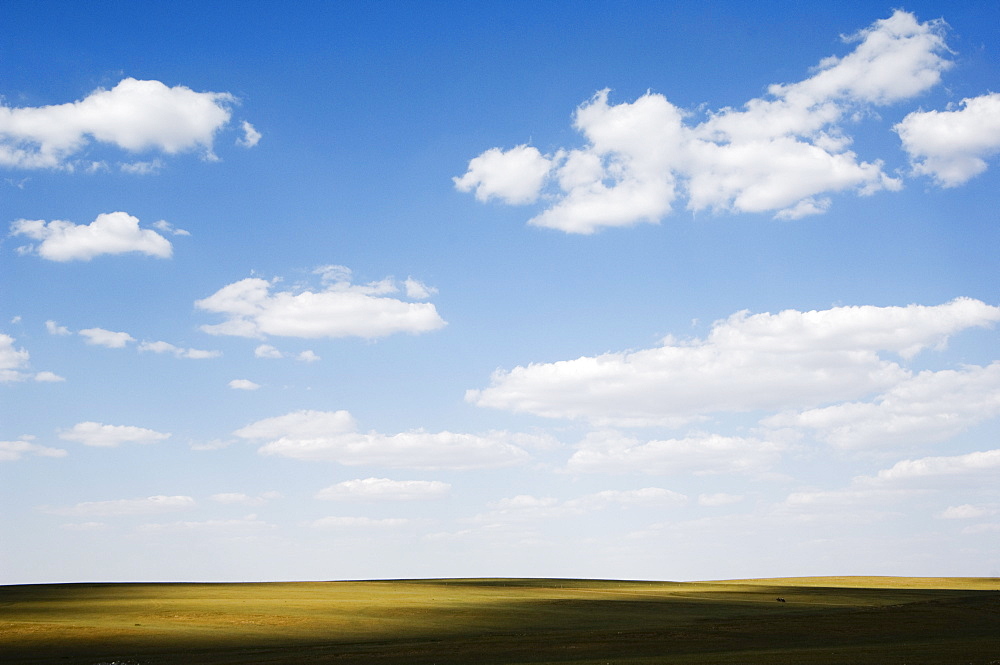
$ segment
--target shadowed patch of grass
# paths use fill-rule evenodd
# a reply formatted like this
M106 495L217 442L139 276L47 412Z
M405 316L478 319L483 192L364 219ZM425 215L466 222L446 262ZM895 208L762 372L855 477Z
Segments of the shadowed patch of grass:
M482 664L499 663L690 663L955 663L1000 664L1000 585L996 579L892 578L793 578L685 583L599 580L400 580L357 582L244 584L94 584L0 586L0 662L88 665L118 661L138 665L265 663Z

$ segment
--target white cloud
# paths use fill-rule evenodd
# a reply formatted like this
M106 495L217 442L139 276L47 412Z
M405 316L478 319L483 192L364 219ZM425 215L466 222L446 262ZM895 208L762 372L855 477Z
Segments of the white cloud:
M988 168L985 159L1000 152L1000 93L991 93L977 97L962 99L960 110L938 111L921 111L910 113L895 127L912 162L915 174L928 175L943 187L953 187L964 183Z
M609 430L587 434L567 463L567 471L581 473L640 473L664 475L723 473L759 473L773 464L785 448L782 443L750 438L720 436L714 433L675 439L645 441Z
M588 511L604 509L616 506L621 507L637 506L642 507L658 507L684 505L689 499L683 494L662 488L654 487L647 487L635 490L605 490L565 502L568 508Z
M780 414L762 421L763 425L773 427L793 427L813 429L821 440L842 448L876 447L939 442L947 439L983 421L1000 415L1000 361L986 367L968 366L960 370L926 371L898 384L871 402L851 402L795 413Z
M389 518L377 519L366 517L342 516L329 516L331 517L322 518L311 523L311 526L318 528L390 528L402 526L409 524L411 520L400 518Z
M15 441L0 441L0 462L11 461L15 461L20 459L27 455L31 455L56 458L65 456L68 454L66 450L44 446L39 444L33 443L34 437L27 436Z
M89 446L104 447L115 447L124 443L148 444L164 440L170 437L170 433L163 433L141 427L106 425L100 423L90 421L78 423L68 430L61 431L59 435L60 439L82 443Z
M417 334L436 330L446 325L433 304L407 302L384 295L399 291L394 282L389 279L357 286L344 279L328 279L329 272L324 272L324 289L317 291L304 290L272 292L272 283L259 278L248 278L226 286L210 296L195 303L198 309L225 315L228 319L221 324L205 325L200 328L211 334L230 335L259 338L268 335L308 338L357 336L371 339L402 332ZM277 357L273 355L262 356L258 347L258 357Z
M237 144L247 148L251 148L257 145L262 137L262 134L250 123L244 120L241 124L241 128L243 131L243 137L237 139Z
M305 350L298 354L297 359L302 362L310 363L320 361L321 357L311 350Z
M474 191L476 199L485 202L495 197L509 204L519 204L532 203L538 198L540 190L552 167L552 161L541 155L537 148L526 145L521 145L506 151L494 147L470 161L465 175L453 178L456 188L460 191L467 192Z
M234 379L229 382L228 386L233 389L251 391L259 389L261 386L255 382L245 379Z
M853 525L865 523L879 522L899 514L896 505L912 501L914 497L922 493L920 489L878 488L852 486L847 488L826 491L812 490L792 493L783 501L771 507L771 514L780 518L784 522L815 522L819 521Z
M856 306L805 312L788 309L777 314L740 312L714 324L707 338L682 341L667 338L661 347L517 367L495 372L487 389L467 391L466 399L474 404L556 418L584 419L600 425L676 425L713 412L793 408L861 397L876 391L885 391L911 376L895 362L881 357L879 351L909 357L926 348L944 345L950 335L970 327L990 325L1000 319L1000 309L966 297L942 305L893 307Z
M918 459L900 461L890 468L881 470L873 477L860 476L854 480L858 485L889 486L916 484L924 485L942 482L953 485L965 486L980 481L989 483L994 482L1000 469L1000 448L954 456L926 457Z
M163 168L164 164L161 159L156 159L149 161L140 161L125 163L121 163L119 167L122 172L137 175L149 175L158 173Z
M282 352L273 346L265 344L262 344L255 348L254 354L256 358L279 359L284 357Z
M124 212L101 213L90 225L76 225L69 221L55 220L47 223L43 220L18 220L11 224L11 236L22 235L41 242L40 244L23 246L18 249L21 254L35 253L48 260L63 262L74 260L88 261L99 255L136 252L159 258L169 258L172 254L172 245L167 239L150 229L141 229L137 218Z
M943 511L939 516L943 519L976 519L1000 513L1000 509L993 506L989 506L964 504L957 506L950 506Z
M736 495L725 493L714 493L710 494L699 494L698 501L699 505L712 507L717 506L729 505L741 502L745 498L741 495Z
M699 122L659 94L649 93L630 103L608 104L608 90L601 91L575 111L574 126L588 141L582 149L564 149L546 157L527 145L505 151L494 147L470 161L467 173L453 181L460 191L474 191L478 200L498 198L509 204L533 203L541 197L552 204L529 223L573 233L592 233L602 228L655 222L670 213L677 198L685 194L690 211L775 212L778 218L796 218L825 211L831 202L824 194L852 190L862 194L901 188L901 182L883 172L880 161L865 162L850 150L842 119L852 110L869 105L884 105L910 98L937 84L943 71L950 67L941 21L919 23L911 13L898 11L847 39L858 44L848 56L824 58L812 76L798 83L770 85L767 97L749 100L741 109L723 108Z
M75 523L69 523L60 525L60 528L72 531L86 532L103 531L108 529L108 525L102 522L88 521L89 522Z
M193 508L196 504L195 500L189 496L170 496L158 495L144 498L89 502L80 503L70 508L44 508L45 512L63 515L90 516L124 516L152 514L182 510Z
M178 347L163 341L158 341L154 342L144 342L139 345L138 351L147 351L160 354L165 353L171 354L178 358L197 359L209 359L218 357L222 355L220 351L213 351L188 348L187 349Z
M667 489L655 487L648 487L635 490L607 490L567 500L560 500L553 497L537 497L530 495L520 495L504 498L491 504L489 511L475 516L472 521L494 525L502 523L534 521L561 518L572 515L581 515L612 508L665 508L681 506L687 503L688 499L685 495Z
M177 228L165 220L159 220L152 225L162 232L177 236L190 236L191 234L186 230Z
M274 528L274 525L263 521L254 513L241 518L224 520L185 521L167 523L149 523L140 525L137 530L147 533L169 533L191 531L204 531L214 535L220 535Z
M0 383L19 381L26 378L26 374L20 370L28 365L30 354L24 349L14 347L15 341L13 337L0 332Z
M316 494L316 498L327 500L366 500L411 501L415 500L438 499L447 496L451 487L448 483L437 481L423 481L415 480L399 481L383 478L372 478L348 480L323 489Z
M111 144L131 153L156 150L171 154L200 149L206 159L215 159L212 150L214 135L231 120L229 106L236 101L230 93L196 92L184 86L169 87L158 81L125 78L110 90L98 89L80 101L41 107L15 108L0 106L0 165L16 168L53 168L73 170L73 157L83 151L93 142Z
M59 325L54 321L48 319L45 323L46 329L51 335L66 336L73 334L69 329L64 326Z
M37 382L60 382L66 380L51 371L42 371L33 375L25 371L29 364L30 354L26 349L15 347L15 338L0 332L0 383L17 382L32 378Z
M50 371L42 371L34 375L35 382L52 383L64 382L65 378Z
M407 278L404 282L404 287L407 297L414 299L425 299L430 297L438 292L436 288L428 286L419 281L412 278Z
M86 343L90 345L103 346L109 348L124 348L129 343L136 341L132 336L124 332L117 332L99 328L82 329L78 333L86 338Z
M220 493L209 496L210 500L226 504L255 505L261 505L270 500L281 498L281 493L272 491L266 492L256 497L248 495L244 493Z
M374 432L358 433L355 421L347 411L312 411L304 410L255 422L233 433L240 438L267 441L258 451L263 454L284 456L304 460L325 460L347 465L375 464L391 467L434 469L463 469L501 467L524 462L530 457L522 446L533 444L538 437L500 432L490 432L483 435L443 432L433 433L417 430L390 435Z

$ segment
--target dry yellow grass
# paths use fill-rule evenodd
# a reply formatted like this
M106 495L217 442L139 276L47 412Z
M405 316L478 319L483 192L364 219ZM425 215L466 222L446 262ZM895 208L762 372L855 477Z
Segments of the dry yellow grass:
M0 587L0 662L82 665L116 661L148 665L250 663L485 663L844 663L1000 663L1000 585L996 578L945 578L833 577L738 580L684 583L589 580L413 580L313 583L232 584L91 584Z

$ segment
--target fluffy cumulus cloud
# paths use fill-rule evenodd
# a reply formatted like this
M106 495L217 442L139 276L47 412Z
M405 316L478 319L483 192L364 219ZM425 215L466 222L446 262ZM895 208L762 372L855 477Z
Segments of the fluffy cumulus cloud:
M456 188L465 192L474 192L476 199L484 202L496 198L510 204L520 204L531 203L537 200L541 188L553 165L549 159L541 155L536 147L522 145L506 151L496 148L491 149L470 161L467 173L461 177L453 178Z
M110 90L98 89L79 101L48 106L17 108L0 106L0 166L23 169L48 168L72 170L78 166L76 157L93 143L110 144L130 153L157 151L168 154L199 150L206 159L215 159L212 148L216 133L229 123L235 98L228 93L194 91L182 85L170 87L159 81L125 78ZM253 146L260 136L247 122L244 128L244 145Z
M926 348L944 345L949 336L969 327L990 325L1000 319L1000 309L966 297L942 305L893 307L857 306L815 311L786 310L776 314L739 312L714 324L707 338L678 341L668 337L660 347L532 365L494 372L489 388L467 391L466 400L478 405L557 418L582 419L604 426L677 425L714 412L810 408L831 402L855 399L896 386L912 375L885 352L908 358Z
M34 442L34 437L26 436L14 441L0 441L0 462L13 461L19 460L26 456L37 456L55 458L67 456L67 450L40 445Z
M390 279L364 284L353 284L350 280L350 271L339 266L329 266L322 273L323 285L315 291L305 288L282 291L275 290L274 283L260 278L247 278L226 286L210 296L195 303L197 308L226 316L223 323L202 326L202 330L211 334L261 338L269 335L306 338L347 337L378 338L401 332L416 334L437 330L446 325L433 304L424 302L408 302L392 295L400 291L395 281ZM260 357L280 357L280 352L270 347L258 347L256 354ZM428 287L424 287L421 296L430 294Z
M417 430L394 434L384 434L372 431L360 432L354 419L347 411L317 411L303 410L255 422L235 432L236 437L265 442L259 450L261 454L282 456L305 460L330 461L345 465L370 465L430 469L463 469L501 467L525 462L531 457L524 447L546 443L537 437L500 432L491 432L482 435L447 432L433 433Z
M895 128L912 160L915 173L930 176L942 186L953 187L963 183L987 169L985 158L1000 153L1000 93L991 93L979 97L963 99L959 108L945 111L921 111L910 113Z
M165 440L171 436L169 433L162 433L150 429L132 426L106 425L96 422L89 421L78 423L69 429L59 432L59 438L64 440L78 442L88 446L103 447L116 447L124 443L131 443L148 444Z
M958 370L924 371L898 384L871 402L851 402L795 413L783 413L761 421L765 426L801 428L814 431L821 440L842 448L865 448L938 442L943 441L979 423L1000 415L1000 363L994 363L986 367L968 366Z
M443 498L447 496L451 487L448 483L437 481L410 480L402 481L371 477L371 478L348 480L320 490L317 494L317 498L327 500L397 501L407 501Z
M140 228L138 219L124 212L100 213L93 222L87 225L77 225L69 221L17 220L11 226L11 236L26 236L39 244L22 245L18 250L20 254L36 254L44 259L61 262L77 260L88 261L100 255L110 254L139 253L158 258L171 258L172 246L170 242L154 230Z
M510 204L533 203L541 198L549 205L529 223L575 233L592 233L604 227L627 226L642 222L655 222L671 212L680 198L691 211L770 212L783 219L824 212L830 204L829 193L851 191L864 194L901 188L901 181L885 173L881 160L863 161L851 149L844 121L867 107L893 104L913 97L936 85L950 64L941 21L920 22L908 12L899 11L846 39L857 44L847 56L822 59L811 77L795 83L770 85L767 97L752 99L739 108L724 108L706 115L679 109L661 94L649 93L632 102L610 104L608 90L601 91L577 109L573 124L586 140L585 146L542 155L536 148L524 145L506 151L494 147L470 161L467 173L454 179L456 187L484 201L494 198Z

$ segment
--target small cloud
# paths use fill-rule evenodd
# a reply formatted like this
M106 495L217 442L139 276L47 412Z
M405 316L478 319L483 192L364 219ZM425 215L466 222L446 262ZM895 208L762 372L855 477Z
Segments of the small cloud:
M43 371L35 374L34 379L37 382L46 382L50 383L55 382L64 382L65 378L49 371Z
M253 125L247 121L243 121L241 127L244 133L243 137L237 139L237 144L247 148L251 148L257 145L262 137L261 133L255 129Z
M145 498L87 502L79 503L69 508L42 508L43 512L61 515L92 516L122 516L152 514L195 508L196 502L191 496L168 496L158 495Z
M407 297L415 299L425 299L439 292L436 288L428 286L417 280L411 278L407 278L404 283L404 286Z
M44 446L33 443L35 437L30 436L24 436L15 441L0 441L0 462L21 460L25 455L31 455L56 458L59 457L64 457L68 454L66 450Z
M228 386L233 389L240 390L251 391L259 389L261 386L255 382L245 379L234 379L229 382Z
M698 504L704 506L714 506L729 505L743 501L744 497L741 495L734 495L726 493L716 493L712 494L700 494L698 497Z
M375 519L367 517L349 517L331 516L314 521L311 525L316 528L387 528L403 526L411 522L407 519L395 518Z
M129 343L136 341L132 336L124 332L115 332L99 328L79 330L79 334L87 338L86 344L91 345L102 346L108 348L123 348Z
M78 225L68 221L58 220L51 221L19 219L11 224L11 236L24 236L40 242L36 245L23 245L17 250L20 255L36 254L44 259L60 262L77 260L88 261L98 256L109 254L113 255L134 252L158 258L170 258L172 254L172 244L153 230L140 228L138 218L121 211L101 214L89 225Z
M345 481L321 490L316 494L316 498L327 500L382 500L405 501L443 498L449 493L451 485L438 481L421 481L417 480L397 481L384 478L367 478Z
M313 271L321 276L323 286L317 291L300 288L283 291L274 291L275 282L257 278L247 278L225 286L206 298L195 301L196 308L225 316L223 323L200 326L202 331L215 335L230 335L262 339L268 336L311 338L330 338L357 337L375 339L399 333L419 334L438 330L446 325L433 304L426 302L411 302L388 296L400 289L392 277L360 285L348 282L349 272L341 266L326 266Z
M102 531L108 529L108 525L102 522L89 521L89 522L62 524L60 528L71 531L78 531L82 532L95 531Z
M226 520L184 521L169 523L149 523L140 525L138 529L143 532L150 533L167 533L189 531L203 531L213 534L234 533L242 533L264 529L274 528L274 525L260 520L256 514L249 514L242 518Z
M155 342L143 342L138 349L140 351L147 351L160 354L163 353L169 353L178 358L197 359L207 359L219 357L223 354L219 351L212 351L177 347L169 343L161 341Z
M177 228L165 220L159 220L152 225L154 227L163 232L178 236L190 236L191 234L186 230Z
M145 153L153 149L169 155L200 150L204 160L213 161L218 159L212 152L214 137L231 119L230 106L238 101L233 95L223 92L198 92L181 85L170 87L159 81L125 78L109 90L100 88L78 101L41 107L12 108L0 103L0 165L10 168L77 170L90 171L108 168L104 162L82 163L78 158L93 143L110 144L130 153ZM134 165L130 168L151 168Z
M149 161L142 161L120 164L120 170L125 173L140 175L156 174L161 170L164 165L160 159L156 159Z
M321 360L321 358L311 350L307 350L300 353L297 357L298 360L303 362L310 363L315 362Z
M141 427L106 425L100 423L87 421L76 424L71 429L60 432L59 439L78 442L88 446L103 447L115 447L124 443L148 444L164 440L170 437L170 433L163 433Z
M283 353L273 346L266 344L262 344L255 348L254 354L256 358L279 359L284 357Z
M58 325L55 321L51 320L47 320L45 323L46 328L49 333L53 335L66 336L72 334L70 330L64 326Z
M30 356L27 350L13 346L15 341L13 337L0 332L0 383L22 381L28 376L21 370L27 366Z
M254 505L261 505L270 500L282 498L281 492L270 491L261 494L255 497L242 493L220 493L209 496L210 500L225 504Z
M190 449L197 451L202 451L219 450L227 447L233 444L235 441L231 439L227 440L221 439L213 439L203 443L190 442Z
M938 516L943 519L974 519L991 515L1000 512L998 509L986 506L979 506L967 504L956 506L951 506L942 511Z

